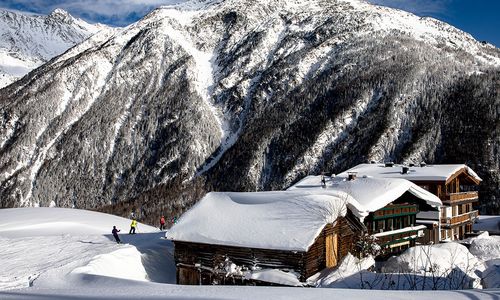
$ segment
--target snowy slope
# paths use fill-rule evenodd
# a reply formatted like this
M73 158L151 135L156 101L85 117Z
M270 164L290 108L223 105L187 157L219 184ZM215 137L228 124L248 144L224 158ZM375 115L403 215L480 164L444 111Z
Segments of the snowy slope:
M0 209L0 246L3 256L0 260L3 270L0 275L0 290L33 286L50 286L55 287L71 285L65 280L73 274L93 274L128 279L134 279L166 281L175 279L175 274L160 274L157 269L148 259L153 259L156 263L169 263L167 254L171 246L169 242L159 239L163 235L158 229L142 224L137 225L139 234L130 236L124 234L129 230L130 220L96 212L72 209L48 208L28 208L24 209ZM121 230L122 241L129 244L117 245L111 235L113 225ZM158 258L161 251L165 258Z
M491 233L500 234L500 215L480 215L478 221L474 224L473 225L473 230L482 231L487 231Z
M127 228L129 220L103 214L78 210L51 208L33 208L31 209L8 209L0 210L1 229L0 236L0 265L2 271L0 277L0 299L122 299L293 299L325 299L330 298L353 299L366 299L385 298L407 300L427 299L437 297L443 300L479 299L497 299L500 295L500 290L464 291L432 291L424 292L329 289L254 287L175 286L175 267L172 260L172 245L168 240L160 239L161 233L154 228L139 224L140 233L133 236L121 234L123 240L129 244L116 245L110 237L105 235L113 224L123 229ZM88 228L85 234L75 229L80 226L60 227L59 220ZM21 230L22 222L41 225L39 230L29 226Z
M64 10L57 9L47 16L28 14L0 9L0 88L5 86L22 77L30 71L86 39L90 36L102 30L106 30L107 26L99 24L94 25L73 17Z

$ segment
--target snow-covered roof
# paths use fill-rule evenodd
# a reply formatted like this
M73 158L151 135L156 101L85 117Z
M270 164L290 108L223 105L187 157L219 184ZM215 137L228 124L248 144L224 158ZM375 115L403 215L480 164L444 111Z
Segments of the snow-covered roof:
M405 193L409 192L429 205L434 207L441 206L442 202L438 197L413 183L405 179L389 178L359 177L354 180L348 180L344 177L325 177L325 187L322 187L321 176L308 176L303 179L288 189L288 191L301 192L308 192L315 195L332 195L344 199L348 206L355 215L361 219L365 217L371 212L373 212L383 207L396 200Z
M327 223L333 223L340 216L345 215L346 211L345 203L339 198L333 195L315 195L282 191L278 192L255 192L251 193L213 192L208 194L180 218L178 222L167 232L166 236L169 240L252 248L297 251L307 251Z
M403 165L395 164L391 167L387 167L383 164L376 163L374 164L360 164L338 175L346 178L349 172L356 172L358 176L368 175L367 176L387 178L401 178L413 181L446 181L456 173L463 169L473 178L477 181L483 181L471 168L464 164L434 165L417 166L409 167L408 173L404 174L402 172Z

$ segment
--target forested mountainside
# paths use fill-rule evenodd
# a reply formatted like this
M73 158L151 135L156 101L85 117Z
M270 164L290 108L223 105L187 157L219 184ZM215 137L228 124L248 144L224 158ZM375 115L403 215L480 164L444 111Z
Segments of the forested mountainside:
M19 81L0 91L0 203L2 207L34 205L47 206L52 200L59 206L74 206L128 214L132 208L140 209L142 220L154 220L160 213L171 214L184 210L209 190L250 191L283 189L307 174L324 172L337 173L362 162L377 161L444 163L467 163L482 177L481 198L484 212L500 212L499 166L500 128L500 50L489 44L477 42L470 35L439 21L355 0L250 0L192 1L155 10L143 19L109 36L97 35L37 69Z
M75 18L65 11L61 9L57 9L47 16L35 15L28 15L18 12L0 9L0 89L22 77L30 71L46 62L55 56L59 55L75 45L80 43L92 35L102 30L109 30L107 26L99 24L89 24L82 20Z

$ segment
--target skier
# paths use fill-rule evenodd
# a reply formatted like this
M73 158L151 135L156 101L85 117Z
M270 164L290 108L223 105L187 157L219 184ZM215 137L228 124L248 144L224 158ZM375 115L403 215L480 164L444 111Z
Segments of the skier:
M135 231L137 226L137 222L134 218L131 223L131 227L129 233L130 234L135 234Z
M117 229L116 226L113 226L113 228L112 233L117 243L120 244L121 242L121 241L118 235L118 231L119 232L121 231Z
M165 226L165 220L164 216L161 216L160 223L160 230L164 230Z

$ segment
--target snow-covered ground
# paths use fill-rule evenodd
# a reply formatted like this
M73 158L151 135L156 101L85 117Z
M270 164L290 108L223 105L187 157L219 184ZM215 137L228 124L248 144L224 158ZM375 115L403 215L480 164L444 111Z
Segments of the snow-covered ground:
M175 266L173 260L173 246L170 241L163 239L164 233L155 228L142 224L138 225L138 235L128 235L130 220L105 214L80 210L55 208L0 209L0 299L209 299L320 299L333 298L356 299L426 299L438 297L442 300L451 299L500 299L500 290L430 291L391 291L332 289L257 287L201 286L175 286ZM110 233L113 225L122 230L120 233L123 244L116 244ZM488 270L493 273L498 269L494 263Z
M482 231L487 231L490 233L500 234L500 216L498 215L480 215L479 218L478 222L473 225L473 229L475 230Z

